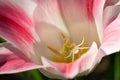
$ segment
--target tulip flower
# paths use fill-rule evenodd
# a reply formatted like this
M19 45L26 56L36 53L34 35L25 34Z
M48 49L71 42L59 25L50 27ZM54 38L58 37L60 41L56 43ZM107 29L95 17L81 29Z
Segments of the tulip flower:
M86 75L91 72L104 56L109 55L116 52L120 50L120 13L119 15L120 10L119 6L120 2L116 0L0 0L0 37L4 38L8 42L0 43L0 74L5 74L16 73L33 69L39 69L42 73L48 77L52 78L65 79L71 79L78 76Z

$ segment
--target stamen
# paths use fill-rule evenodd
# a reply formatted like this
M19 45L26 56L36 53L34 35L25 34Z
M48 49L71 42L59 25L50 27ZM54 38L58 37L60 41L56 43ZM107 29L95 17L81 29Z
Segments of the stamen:
M64 57L61 53L60 55L60 52L57 50L49 46L46 47L49 49L54 53L59 56Z
M85 54L85 50L86 51L90 48L88 47L84 47L85 40L85 36L83 36L83 38L80 44L76 46L74 43L70 43L69 39L62 33L61 34L61 35L63 39L64 43L62 49L60 50L59 51L49 46L48 45L48 50L49 48L52 52L61 57L67 59L71 58L71 61L73 61L77 59L76 57L80 57L84 52Z
M78 49L89 49L89 47L81 47Z

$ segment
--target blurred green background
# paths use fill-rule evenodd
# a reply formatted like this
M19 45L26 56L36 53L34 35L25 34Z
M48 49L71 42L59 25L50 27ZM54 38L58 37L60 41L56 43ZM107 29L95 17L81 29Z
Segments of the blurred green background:
M88 75L86 76L81 77L77 77L74 79L71 80L120 80L120 52L117 52L117 53L104 57L100 63L101 64L98 64L94 71ZM48 78L43 75L37 70L32 70L30 71L24 72L15 74L11 74L7 75L9 74L4 75L0 75L0 80L58 80L56 79L52 79ZM3 42L4 42L4 40L0 38L0 43Z

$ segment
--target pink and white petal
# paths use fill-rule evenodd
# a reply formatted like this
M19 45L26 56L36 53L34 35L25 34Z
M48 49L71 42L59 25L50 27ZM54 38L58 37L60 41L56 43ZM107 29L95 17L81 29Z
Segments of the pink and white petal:
M99 40L97 36L98 36L97 33L96 27L94 22L92 10L93 8L93 4L94 0L60 0L59 2L61 13L61 14L68 29L70 33L70 34L72 37L73 42L77 43L78 44L80 43L84 35L85 37L86 35L86 41L85 45L88 44L86 45L91 45L93 41L96 41L99 45Z
M36 39L37 41L37 36L34 31L34 24L32 20L30 18L22 8L16 4L12 3L12 1L10 0L0 0L0 36L2 37L11 43L24 52L24 51L27 52L27 50L25 49L32 50L31 48L33 44L35 41Z
M34 50L36 55L38 55L34 58L38 57L38 59L41 59L41 56L44 56L50 59L53 59L54 54L55 55L52 51L48 49L48 45L49 46L56 49L56 50L60 50L62 46L63 42L63 40L61 34L63 32L59 31L61 30L52 25L44 22L42 23L43 22L39 23L37 27L36 26L36 31L38 34L40 38L41 42L40 43L36 43L34 46Z
M120 5L120 1L118 0L116 1L118 2L114 5Z
M62 41L63 43L61 33L62 33L59 29L50 24L46 23L40 23L41 27L37 26L39 27L36 27L36 31L38 34L41 40L44 44L48 46L48 45L57 49L60 49L62 47L62 43L61 45Z
M56 27L68 35L69 35L69 33L64 22L63 22L60 12L61 14L60 10L59 3L58 1L60 0L52 0L54 1L48 0L38 0L38 5L35 11L34 17L37 25L39 25L39 27L42 26L38 24L41 23L45 23L43 22L53 25L55 27Z
M94 61L92 65L90 70L89 68L89 72L92 72L100 62L102 58L106 55L103 50L99 49L98 51L98 55L97 53L95 60L94 58Z
M115 20L115 18L117 15L119 11L119 6L118 5L120 1L118 0L94 0L94 2L93 6L94 4L93 9L93 15L95 19L96 24L98 33L99 35L100 40L102 43L103 37L104 27L107 27L105 26L110 23L114 18ZM103 27L101 27L102 25Z
M120 34L119 36L120 32L120 12L116 19L107 26L104 31L104 35L103 42L100 48L100 49L104 51L106 55L107 55L120 51Z
M11 43L5 42L4 43L0 43L0 48L6 48L4 49L15 53L15 55L16 55L26 60L27 61L32 61L27 57L26 56L22 51L21 51L17 48L12 45Z
M98 35L101 43L103 39L103 8L104 10L106 0L94 0L93 7L93 14L95 21L97 29Z
M41 58L43 65L47 68L41 68L40 71L41 72L46 76L50 78L63 79L63 80L67 77L64 77L64 76L60 71L62 70L59 71L57 64L59 63L57 63L52 61L47 59L48 58L46 58L42 56ZM63 65L59 65L59 67L61 66ZM67 78L67 79L68 79L69 78Z
M104 10L104 16L103 14L104 20L103 18L104 22L103 21L104 25L104 30L107 26L108 25L113 21L114 21L114 20L118 15L120 12L120 6L118 5L113 5L106 7Z
M50 68L45 68L44 70L48 71L49 73L45 75L48 75L50 73L61 76L63 76L65 78L69 78L71 79L79 74L80 75L85 75L89 73L89 71L91 71L94 65L95 66L99 61L99 60L97 61L95 60L98 54L102 54L100 53L98 53L98 49L96 44L94 41L93 43L88 52L87 52L77 60L73 62L69 63L59 63L53 62L43 57L42 58L43 65L47 67L52 67ZM101 56L98 57L101 58ZM56 73L57 71L57 74Z
M119 0L106 0L105 6L108 6L113 5L119 2Z
M14 52L12 52L4 47L0 47L0 74L5 74L16 73L29 70L41 68L44 66L37 65L31 62L29 62L17 56L16 56Z
M37 5L38 4L34 1L36 0L11 0L11 3L13 3L19 6L29 15L30 15L31 18L33 18L33 14L35 9Z

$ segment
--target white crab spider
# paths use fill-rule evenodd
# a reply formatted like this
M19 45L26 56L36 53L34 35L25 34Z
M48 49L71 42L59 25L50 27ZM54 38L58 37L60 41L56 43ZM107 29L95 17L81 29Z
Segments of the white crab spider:
M64 57L67 58L68 58L72 56L72 63L74 60L74 56L76 53L77 55L79 51L85 49L89 49L89 47L83 47L82 45L84 44L85 40L84 35L82 41L82 42L73 49L68 56Z

